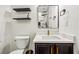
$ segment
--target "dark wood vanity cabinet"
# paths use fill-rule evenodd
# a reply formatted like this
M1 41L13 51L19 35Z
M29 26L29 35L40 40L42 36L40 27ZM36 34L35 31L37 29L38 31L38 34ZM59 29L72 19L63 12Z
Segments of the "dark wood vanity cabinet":
M73 54L73 44L71 43L57 43L51 44L53 43L35 43L35 54Z

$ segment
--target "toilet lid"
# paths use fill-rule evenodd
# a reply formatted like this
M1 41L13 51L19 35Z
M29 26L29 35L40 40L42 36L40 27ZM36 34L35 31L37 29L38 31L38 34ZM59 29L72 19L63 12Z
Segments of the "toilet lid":
M22 50L15 50L10 53L11 54L23 54L24 50L25 49L20 49Z

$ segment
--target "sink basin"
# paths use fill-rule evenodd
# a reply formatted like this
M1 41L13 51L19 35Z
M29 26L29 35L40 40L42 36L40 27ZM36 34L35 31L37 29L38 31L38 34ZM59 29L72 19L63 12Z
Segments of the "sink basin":
M53 36L47 35L43 36L42 37L43 41L45 38L45 40L48 39L48 40L50 39L53 40L51 39L56 40L61 39L61 38L57 36L55 36L51 35Z

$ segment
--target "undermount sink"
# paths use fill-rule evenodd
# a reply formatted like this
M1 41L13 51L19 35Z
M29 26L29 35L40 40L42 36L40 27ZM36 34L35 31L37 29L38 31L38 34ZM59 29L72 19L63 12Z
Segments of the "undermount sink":
M42 36L43 41L45 38L45 40L48 39L49 41L49 39L53 40L51 39L55 40L62 39L58 36L50 35L46 35Z

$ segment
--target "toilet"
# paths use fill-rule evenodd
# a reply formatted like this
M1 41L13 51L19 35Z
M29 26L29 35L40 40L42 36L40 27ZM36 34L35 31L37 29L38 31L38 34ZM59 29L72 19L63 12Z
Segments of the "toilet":
M16 36L15 39L15 41L17 49L11 52L10 54L23 54L25 49L26 49L29 43L29 36Z

